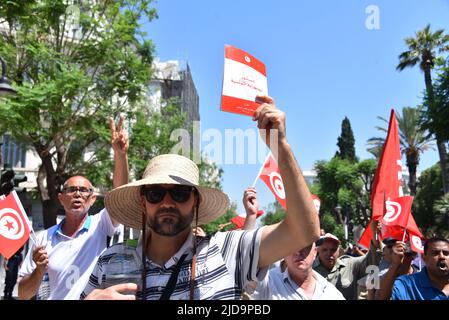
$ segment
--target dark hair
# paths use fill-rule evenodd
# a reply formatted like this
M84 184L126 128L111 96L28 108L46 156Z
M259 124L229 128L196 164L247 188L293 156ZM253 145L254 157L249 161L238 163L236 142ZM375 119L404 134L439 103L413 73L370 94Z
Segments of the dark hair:
M424 254L427 254L427 251L430 245L431 244L437 242L444 242L449 245L449 240L443 237L439 236L435 236L425 241L424 246Z

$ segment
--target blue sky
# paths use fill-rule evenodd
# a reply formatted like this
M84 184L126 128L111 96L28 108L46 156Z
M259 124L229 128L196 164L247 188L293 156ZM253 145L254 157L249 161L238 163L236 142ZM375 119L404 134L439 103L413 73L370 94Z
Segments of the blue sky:
M433 31L442 27L449 33L449 1L437 0L411 0L379 1L347 0L343 1L327 0L306 1L280 0L248 0L244 1L220 0L160 0L155 5L160 18L144 26L149 36L155 43L158 57L162 60L180 60L189 63L200 99L201 130L218 129L224 135L224 129L246 129L256 127L249 117L222 112L219 108L223 73L224 45L230 44L248 52L266 64L269 94L275 98L278 107L287 113L287 136L302 170L312 169L316 160L328 160L335 154L337 139L341 130L341 122L346 115L350 120L356 141L356 153L361 160L373 157L366 150L366 141L371 137L380 135L375 126L384 124L375 117L382 116L388 119L391 108L399 110L405 106L415 106L420 103L424 85L423 75L418 68L397 72L398 55L406 49L403 38L410 36L430 23ZM241 202L243 190L252 183L259 169L259 164L235 165L220 165L224 169L223 184L224 190L239 206L239 212L243 213ZM379 10L380 28L371 30L364 25L371 14L364 12L369 5L375 5ZM275 199L260 179L256 185L262 208ZM429 151L423 155L418 171L422 171L436 162L438 158L436 151Z

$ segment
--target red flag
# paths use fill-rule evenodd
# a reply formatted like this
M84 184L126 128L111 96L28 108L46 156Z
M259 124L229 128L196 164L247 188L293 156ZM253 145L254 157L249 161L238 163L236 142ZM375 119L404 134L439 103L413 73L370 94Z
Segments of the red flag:
M402 227L398 226L388 226L382 225L382 230L380 236L379 234L380 239L385 239L383 238L391 237L396 239L402 241L404 230ZM372 219L368 224L364 232L360 238L358 242L358 244L359 244L367 248L371 247L370 246L370 242L372 238L372 231L371 229Z
M366 227L365 230L362 235L358 241L358 243L366 248L370 248L370 242L372 238L372 230L371 223L372 225L372 220L371 220Z
M399 241L407 241L407 233L406 236L405 240L404 238L404 233L405 231L403 227L395 225L388 226L382 225L381 238L382 239L384 239L390 237L395 239Z
M400 197L389 200L386 201L386 212L381 221L383 225L390 226L400 226L406 228L408 224L409 217L411 216L411 210L413 198L412 196L403 196L405 197Z
M409 231L410 237L410 244L412 251L417 252L423 254L424 252L424 248L422 242L422 234L421 236Z
M373 183L371 198L372 210L372 219L378 220L381 219L385 212L385 201L402 196L403 194L401 182L402 182L402 167L399 138L396 119L394 109L392 109L390 117L388 133L376 171ZM372 236L370 225L369 223L364 232L359 240L359 244L370 243Z
M378 220L384 215L384 197L387 200L398 197L403 195L401 181L402 183L402 167L399 137L394 109L392 109L390 119L388 132L387 136L374 178L371 197L372 211L372 218Z
M283 182L277 163L271 154L270 154L265 163L261 172L260 177L270 189L282 207L287 211L286 204L286 198L284 186Z
M0 252L7 260L16 252L20 249L29 238L30 230L28 219L21 203L15 191L12 191L9 195L0 201Z
M312 199L316 210L319 215L319 213L321 201L316 195L312 194L311 195Z
M241 216L238 215L234 217L230 220L236 227L236 229L240 229L243 227L246 220L247 219ZM260 217L264 212L263 210L259 210L256 215L256 218Z

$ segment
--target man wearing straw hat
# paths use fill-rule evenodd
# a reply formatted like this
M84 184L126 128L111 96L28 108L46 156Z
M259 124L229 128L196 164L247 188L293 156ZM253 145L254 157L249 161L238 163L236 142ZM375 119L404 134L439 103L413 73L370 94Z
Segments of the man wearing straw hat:
M18 291L20 299L30 299L37 294L44 277L48 275L50 289L49 300L73 300L78 299L87 282L88 278L94 267L98 257L107 245L107 236L113 236L117 223L114 219L109 217L107 211L103 210L95 215L91 216L87 213L96 200L91 182L83 176L73 176L66 181L58 198L65 210L65 219L58 224L47 229L38 235L36 240L30 248L19 273L19 286ZM114 151L114 174L113 181L114 187L125 184L128 179L128 163L127 152L129 144L127 133L122 128L124 118L120 117L117 129L112 118L109 120L112 136L111 144Z
M114 189L105 197L105 205L111 217L126 226L142 229L142 236L137 244L136 253L143 262L142 275L143 281L138 285L134 283L124 283L98 290L108 275L104 271L109 261L123 252L124 245L120 244L109 247L100 257L81 298L92 299L122 299L133 300L137 298L147 299L239 299L246 282L263 277L269 265L317 240L319 236L319 222L308 188L285 136L285 114L275 107L274 100L267 96L256 97L261 104L252 119L258 122L258 128L266 130L265 141L277 158L285 189L288 212L284 222L250 231L219 232L203 238L195 237L190 228L211 222L226 212L229 204L228 197L219 190L198 186L199 174L197 165L185 157L172 154L157 156L150 161L141 180ZM278 135L273 138L273 130Z

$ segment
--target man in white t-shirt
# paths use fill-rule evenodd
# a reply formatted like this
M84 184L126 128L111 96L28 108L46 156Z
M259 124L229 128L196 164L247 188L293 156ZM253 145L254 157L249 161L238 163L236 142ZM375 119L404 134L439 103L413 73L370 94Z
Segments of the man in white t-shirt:
M340 291L312 268L317 252L315 243L290 255L284 259L286 266L285 272L278 267L272 268L261 282L258 282L257 287L251 298L258 300L345 300Z
M30 299L37 294L43 279L48 277L50 289L48 300L77 299L84 288L99 256L107 246L107 237L112 237L118 224L115 220L112 220L105 209L95 215L90 216L88 212L96 199L91 182L83 176L73 176L66 181L58 198L65 210L65 218L57 225L51 227L38 235L35 243L31 242L31 246L19 272L19 286L18 291L20 299ZM110 118L110 126L112 134L112 147L114 151L114 188L126 183L128 179L128 163L127 152L129 145L127 133L122 129L123 117L121 117L116 130L114 121Z

